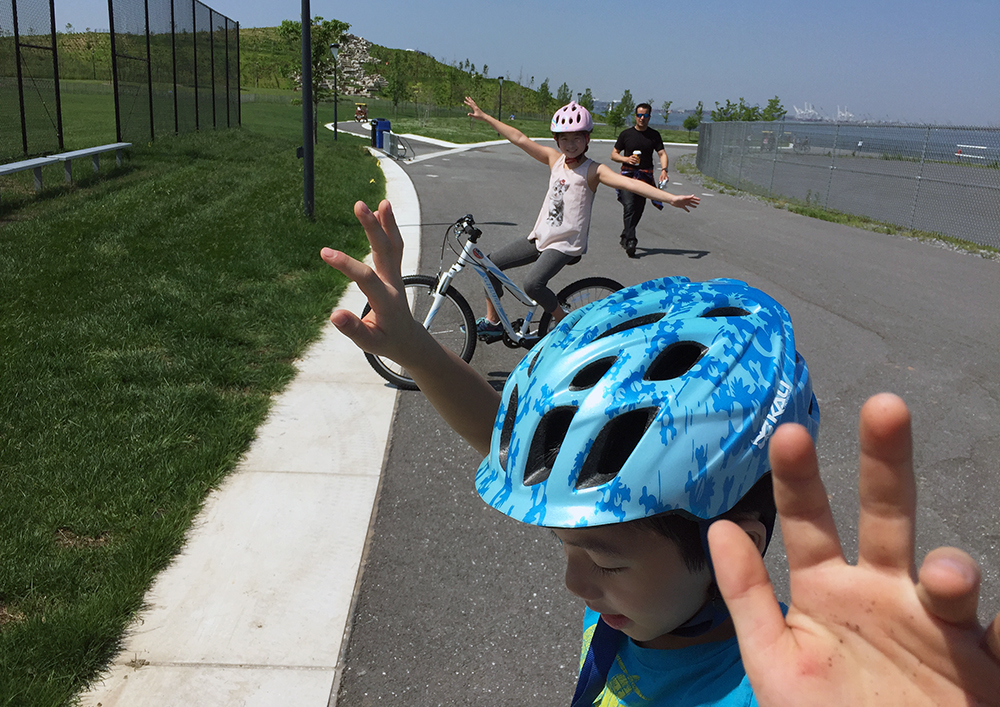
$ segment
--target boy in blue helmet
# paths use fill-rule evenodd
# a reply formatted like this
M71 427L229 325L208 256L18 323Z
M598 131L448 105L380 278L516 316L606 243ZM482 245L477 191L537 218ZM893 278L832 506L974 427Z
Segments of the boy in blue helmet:
M917 575L913 561L915 501L908 414L901 400L885 394L868 401L861 415L861 513L858 566L845 563L818 472L811 431L815 410L804 364L796 354L785 311L764 294L728 280L697 285L673 279L631 289L572 315L518 365L501 397L469 366L437 345L409 315L399 271L402 244L387 201L374 215L360 202L354 210L372 243L375 271L338 252L324 248L323 259L358 283L374 309L363 321L342 310L330 319L359 346L402 363L448 423L487 456L477 476L477 488L488 503L519 520L554 528L567 555L566 586L588 603L586 654L575 704L996 704L1000 690L1000 620L984 630L976 622L979 569L961 550L942 548L929 554ZM760 557L767 542L767 504L756 498L772 470L775 504L782 521L791 573L792 601L786 615L776 602ZM704 565L681 551L701 548L703 535L712 554Z

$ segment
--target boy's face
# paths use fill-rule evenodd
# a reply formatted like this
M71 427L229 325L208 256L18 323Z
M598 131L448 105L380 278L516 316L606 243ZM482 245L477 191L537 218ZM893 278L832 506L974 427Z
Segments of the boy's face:
M583 154L586 150L589 144L590 138L590 134L586 132L573 132L569 133L556 133L556 143L559 148L567 157L576 158Z
M620 630L641 645L651 648L674 647L675 637L665 635L677 628L697 612L707 599L711 576L708 568L693 572L687 568L675 543L658 533L621 524L578 529L552 529L562 543L567 562L565 584L572 593L582 598L591 609L600 613L611 627Z

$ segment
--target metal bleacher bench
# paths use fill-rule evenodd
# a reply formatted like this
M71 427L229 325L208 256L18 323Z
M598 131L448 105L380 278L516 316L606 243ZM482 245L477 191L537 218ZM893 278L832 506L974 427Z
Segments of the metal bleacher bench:
M121 142L93 147L47 156L30 159L8 164L0 165L0 176L8 175L23 171L32 170L34 174L34 184L36 191L42 190L42 167L60 162L64 165L65 182L72 183L72 160L82 158L91 157L94 172L99 171L99 156L104 153L111 152L116 152L116 163L121 166L123 151L130 147L133 143Z

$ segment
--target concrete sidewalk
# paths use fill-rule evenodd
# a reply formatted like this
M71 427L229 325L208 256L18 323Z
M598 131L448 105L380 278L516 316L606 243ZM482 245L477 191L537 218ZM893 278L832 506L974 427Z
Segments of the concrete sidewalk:
M288 705L315 707L335 704L341 655L367 539L397 394L371 369L359 351L328 322L321 337L296 364L298 376L276 400L254 443L235 471L208 500L190 532L185 549L157 579L146 598L147 609L138 617L108 675L80 698L83 707L275 707ZM420 245L420 211L415 190L400 166L379 153L390 199L406 243L403 272L416 272ZM337 306L360 313L366 299L353 284Z

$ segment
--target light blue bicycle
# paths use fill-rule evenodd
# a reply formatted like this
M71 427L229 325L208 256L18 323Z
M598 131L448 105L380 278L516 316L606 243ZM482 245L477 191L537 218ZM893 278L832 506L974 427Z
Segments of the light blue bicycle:
M421 322L438 342L468 362L472 359L477 343L475 316L465 297L452 286L452 281L467 266L471 266L483 281L486 293L498 312L504 331L501 340L510 348L530 348L548 332L552 324L551 315L543 311L535 324L539 305L526 294L486 256L477 244L482 234L470 213L446 227L444 239L458 255L458 260L445 272L442 265L437 275L404 275L403 282L414 318ZM569 312L618 291L623 285L614 280L603 277L588 277L573 282L556 294L560 304ZM367 353L366 358L380 376L401 389L416 390L417 386L402 367L389 359ZM503 307L501 301L490 280L491 273L511 295L528 309L523 317L512 320ZM366 303L362 317L371 310Z

